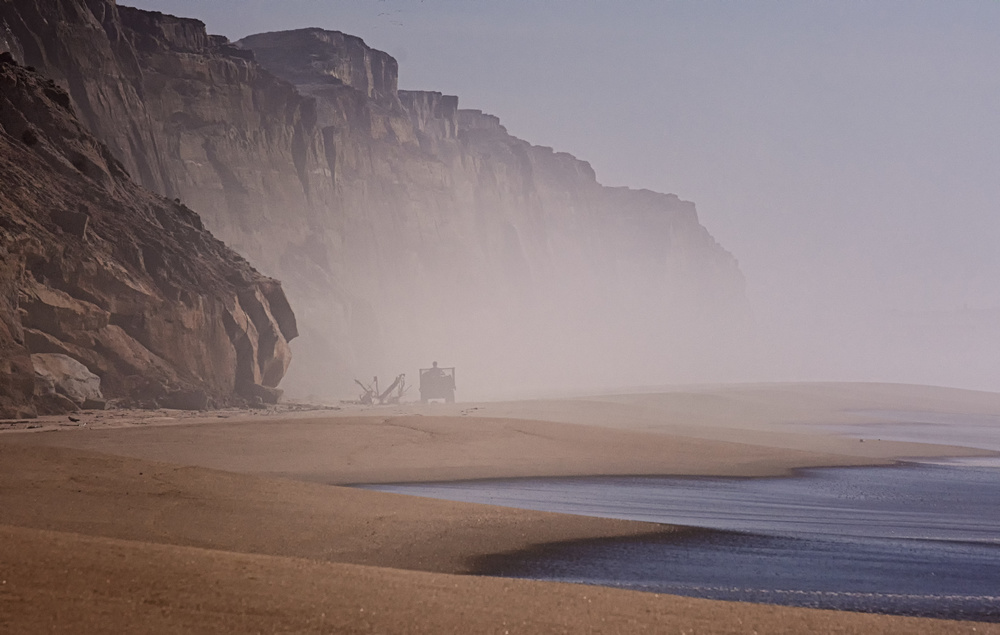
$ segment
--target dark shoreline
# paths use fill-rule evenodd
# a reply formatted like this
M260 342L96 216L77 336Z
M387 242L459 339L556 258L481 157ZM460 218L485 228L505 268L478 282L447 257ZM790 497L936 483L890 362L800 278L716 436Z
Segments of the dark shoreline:
M707 599L880 614L980 622L1000 623L1000 598L995 595L883 592L868 590L855 591L789 588L770 588L697 583L574 578L550 570L551 563L570 564L602 558L601 552L635 551L646 555L664 550L686 550L696 542L695 549L710 549L730 561L733 553L755 543L768 542L770 537L736 532L682 528L679 532L616 539L609 538L537 545L527 550L479 557L472 562L473 575L556 581ZM729 561L730 568L746 568L744 563Z
M739 535L741 533L687 526L665 525L670 528L660 532L653 532L643 535L616 537L604 537L537 544L525 549L507 552L479 555L469 561L470 575L500 577L526 577L521 575L523 561L530 559L542 559L553 556L567 549L579 548L584 549L628 544L645 545L670 545L684 539L700 534Z
M469 563L474 575L562 581L710 599L957 620L1000 622L1000 538L994 529L1000 525L988 512L979 520L975 506L1000 497L996 468L931 465L897 460L888 473L880 467L802 468L791 477L564 477L541 479L485 479L428 484L428 488L469 485L486 493L477 498L458 497L473 502L507 505L520 494L531 503L521 507L565 513L574 506L584 509L605 490L607 513L575 513L658 522L675 529L625 538L604 538L539 544L526 549L477 557ZM670 513L682 515L698 504L691 491L723 509L706 511L705 522L749 522L752 528L698 526L669 517ZM743 507L724 508L728 500L716 494L728 488L747 498ZM649 499L651 488L677 496L673 488L688 492L685 498ZM760 526L775 509L786 515L769 530ZM504 486L521 486L502 503ZM624 513L629 504L637 505L634 515ZM656 505L667 506L657 520ZM392 491L406 493L412 483Z

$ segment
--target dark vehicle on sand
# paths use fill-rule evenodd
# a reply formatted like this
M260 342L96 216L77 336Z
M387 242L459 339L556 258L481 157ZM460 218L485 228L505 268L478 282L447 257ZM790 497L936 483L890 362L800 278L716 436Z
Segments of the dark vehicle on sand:
M426 403L432 399L442 399L447 403L455 403L455 367L438 367L437 362L434 362L432 368L420 369L420 388L421 402Z

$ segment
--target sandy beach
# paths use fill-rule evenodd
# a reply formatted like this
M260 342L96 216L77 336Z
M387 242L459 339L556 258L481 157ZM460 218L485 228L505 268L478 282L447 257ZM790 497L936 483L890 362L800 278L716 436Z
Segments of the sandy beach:
M783 475L798 467L889 464L902 457L985 455L982 449L886 441L831 434L824 426L862 424L883 410L990 415L1000 414L1000 394L878 384L790 384L702 388L521 402L303 410L133 413L110 411L0 425L0 632L428 632L967 633L1000 632L1000 626L701 600L596 587L466 576L477 557L565 541L692 531L664 525L573 516L426 499L341 487L350 484L530 476L636 475Z

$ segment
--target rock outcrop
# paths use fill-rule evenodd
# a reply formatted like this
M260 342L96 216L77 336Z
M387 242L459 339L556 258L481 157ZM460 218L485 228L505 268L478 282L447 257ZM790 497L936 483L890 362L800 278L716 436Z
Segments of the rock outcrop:
M15 63L10 53L0 55L0 238L0 352L4 366L0 388L0 416L31 416L35 411L35 374L62 375L74 373L53 371L54 361L70 358L100 379L102 395L139 406L196 407L252 399L262 386L277 386L291 358L287 342L296 335L295 319L278 283L263 276L204 229L199 216L178 202L167 200L134 184L119 160L78 122L70 96L51 80ZM98 395L41 389L39 398L59 394L80 405Z
M510 136L495 116L458 108L458 98L433 92L398 91L396 61L349 35L315 29L256 35L234 44L206 33L201 22L116 5L110 0L70 0L38 6L0 0L0 17L9 49L65 86L84 119L131 174L150 189L181 200L201 214L208 228L267 274L282 278L303 329L286 387L298 394L344 394L355 377L411 371L436 357L461 367L469 383L509 387L612 384L713 378L723 349L747 323L742 277L734 258L719 246L699 222L693 205L672 195L600 186L589 163Z
M40 411L58 413L75 410L79 408L103 408L106 404L100 386L100 377L89 371L87 367L73 358L66 355L55 353L41 353L31 355L35 373L35 395L37 405Z

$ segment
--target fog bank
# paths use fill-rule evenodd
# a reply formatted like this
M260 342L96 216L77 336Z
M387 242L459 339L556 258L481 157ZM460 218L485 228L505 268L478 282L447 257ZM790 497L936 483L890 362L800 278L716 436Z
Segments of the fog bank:
M997 366L1000 254L994 247L1000 232L1000 123L997 119L1000 5L985 2L832 4L817 2L794 3L648 2L459 3L446 0L357 2L328 5L301 0L284 3L279 11L265 3L199 3L176 0L144 0L133 4L204 19L210 30L234 38L262 30L317 26L353 33L399 59L401 88L430 89L460 95L464 105L498 114L513 135L572 153L592 164L601 183L672 192L695 203L706 228L740 263L756 329L736 371L719 372L719 380L830 379L920 382L999 390ZM601 365L600 355L573 364Z

